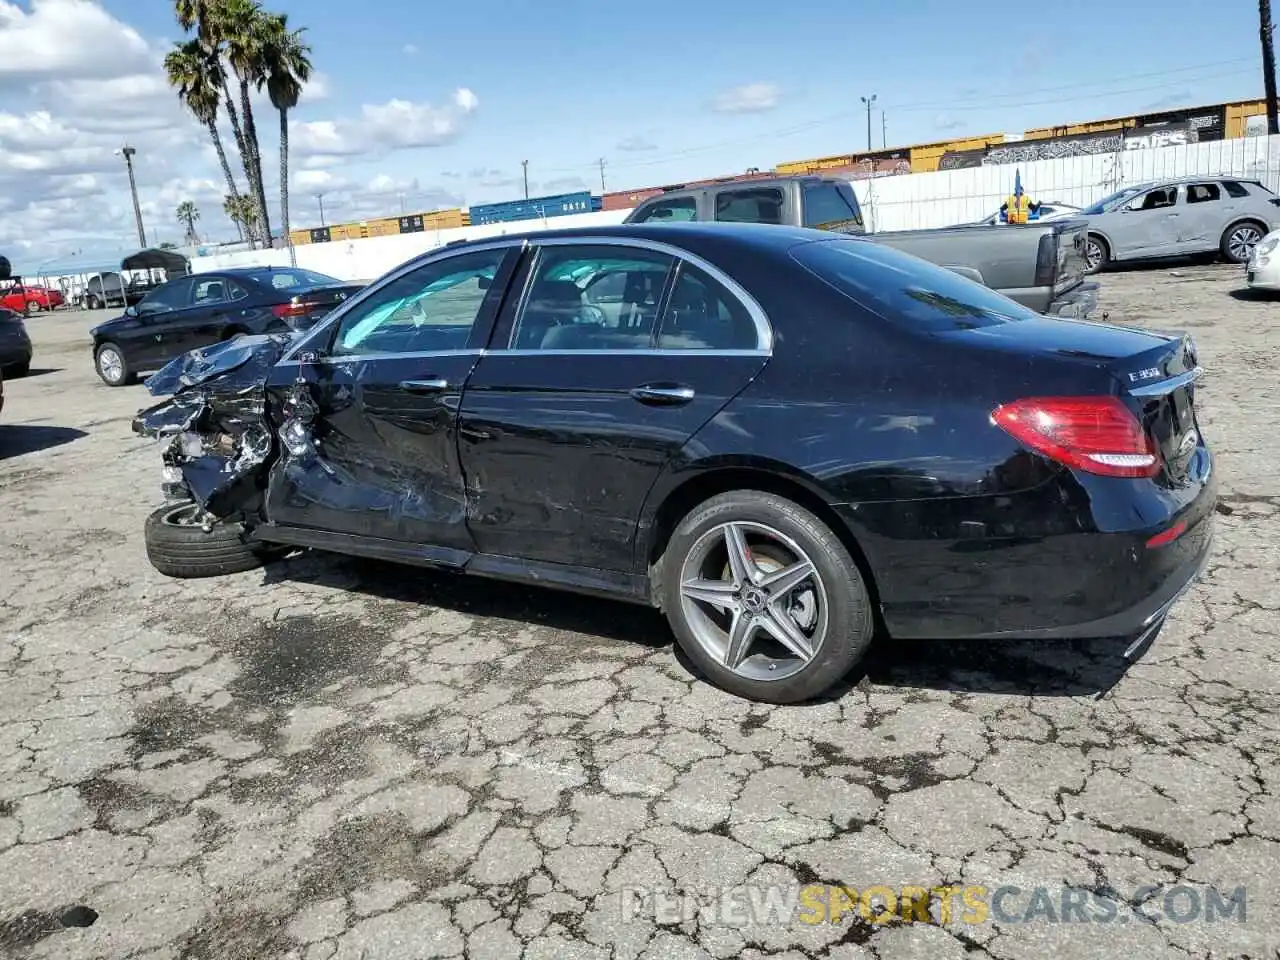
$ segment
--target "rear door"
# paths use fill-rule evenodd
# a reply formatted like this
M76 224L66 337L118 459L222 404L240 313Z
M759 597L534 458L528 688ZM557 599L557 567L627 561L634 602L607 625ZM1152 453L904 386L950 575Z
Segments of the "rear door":
M302 377L319 412L309 431L319 456L285 456L272 467L266 512L275 526L306 528L414 550L431 559L471 550L465 519L466 495L457 457L456 416L464 385L485 344L520 244L504 241L433 258L387 279L316 336L322 348L315 363L286 359L273 370L270 382L271 402L284 409L295 381ZM317 345L303 342L298 349L312 351Z
M756 375L768 360L771 342L763 312L734 281L712 266L692 260L674 247L641 241L569 238L545 240L528 253L521 272L523 295L509 298L490 345L466 386L459 421L460 458L470 491L469 526L478 551L494 555L618 572L632 571L635 528L645 497L657 476L688 439Z
M1230 218L1229 207L1235 203L1226 195L1218 182L1207 180L1187 184L1184 190L1185 201L1181 214L1177 219L1179 252L1189 254L1212 251L1218 248L1224 231Z

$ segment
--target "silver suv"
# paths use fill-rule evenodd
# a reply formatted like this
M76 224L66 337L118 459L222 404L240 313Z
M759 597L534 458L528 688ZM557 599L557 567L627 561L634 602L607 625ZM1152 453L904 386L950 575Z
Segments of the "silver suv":
M1258 181L1231 177L1210 176L1181 178L1141 184L1117 191L1077 214L1089 223L1086 246L1087 272L1094 273L1108 262L1173 257L1219 252L1223 258L1238 265L1248 261L1254 245L1267 233L1280 226L1280 198Z

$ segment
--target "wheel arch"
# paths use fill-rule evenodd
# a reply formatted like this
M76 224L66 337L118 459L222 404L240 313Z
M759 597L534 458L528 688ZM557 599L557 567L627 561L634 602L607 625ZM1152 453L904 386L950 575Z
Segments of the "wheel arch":
M682 519L700 504L717 495L737 490L757 490L789 499L817 516L845 546L863 578L872 602L877 631L883 631L879 594L874 568L861 544L811 477L784 464L763 458L735 458L686 468L687 475L659 494L652 490L638 531L637 546L643 569L648 571L653 597L661 596L661 560L672 535Z
M1086 228L1086 238L1091 237L1097 237L1105 244L1107 251L1108 257L1111 261L1115 259L1115 250L1111 239L1105 230L1099 229L1091 225Z
M1225 238L1226 234L1236 227L1248 223L1254 224L1260 228L1263 236L1273 231L1268 222L1258 215L1254 214L1241 214L1228 222L1224 227L1219 239Z

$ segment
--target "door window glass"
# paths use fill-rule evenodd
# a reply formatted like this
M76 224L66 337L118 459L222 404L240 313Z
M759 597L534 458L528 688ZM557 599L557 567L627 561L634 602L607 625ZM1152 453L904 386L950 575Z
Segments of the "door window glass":
M648 208L635 222L686 222L696 220L696 199L692 197L681 197L668 200L659 201Z
M1217 201L1221 196L1220 189L1216 183L1188 184L1187 191L1187 204Z
M657 346L662 349L749 350L758 347L757 331L751 316L746 307L726 289L703 271L688 264L683 264L673 289L667 309L664 314Z
M720 221L777 224L782 224L783 195L781 191L775 188L755 188L753 189L731 190L722 191L716 195L716 220Z
M827 182L808 184L803 188L804 226L821 229L833 229L845 225L862 223L856 197L848 186L843 191L838 183Z
M189 298L192 287L192 281L188 279L180 279L165 284L148 293L138 304L138 312L146 314L171 311L187 307L190 303Z
M1160 209L1175 205L1178 191L1176 185L1165 188L1158 188L1149 192L1142 197L1134 200L1132 205L1133 209L1145 211Z
M226 282L221 278L216 277L212 278L200 278L194 281L193 302L195 306L206 306L224 302L230 299Z
M1228 194L1233 198L1243 198L1249 196L1249 192L1241 183L1233 181L1226 181L1222 184Z
M634 247L582 245L545 247L540 254L511 341L513 348L558 351L565 350L646 349L650 347L661 298L674 259L667 255Z
M467 253L425 265L393 280L343 316L331 352L336 356L379 354L427 353L466 349L472 329L492 288L492 283L506 254L505 247Z

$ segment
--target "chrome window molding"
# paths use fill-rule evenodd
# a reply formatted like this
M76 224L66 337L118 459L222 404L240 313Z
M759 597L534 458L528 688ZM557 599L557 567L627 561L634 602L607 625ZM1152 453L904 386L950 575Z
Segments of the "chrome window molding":
M440 351L421 353L383 353L321 358L317 361L335 364L380 359L493 354L515 356L622 356L626 355L675 356L770 356L773 350L774 336L767 314L757 300L727 273L694 253L669 243L636 237L576 235L535 239L524 238L498 238L431 250L401 265L361 291L326 316L310 330L277 362L277 366L299 365L297 357L311 343L325 336L346 313L375 295L387 285L418 269L452 257L493 249L562 246L612 246L637 248L667 255L698 268L719 283L747 309L757 333L757 348L732 350L651 348L641 349L559 350L514 350L505 348ZM521 292L521 312L528 285Z

